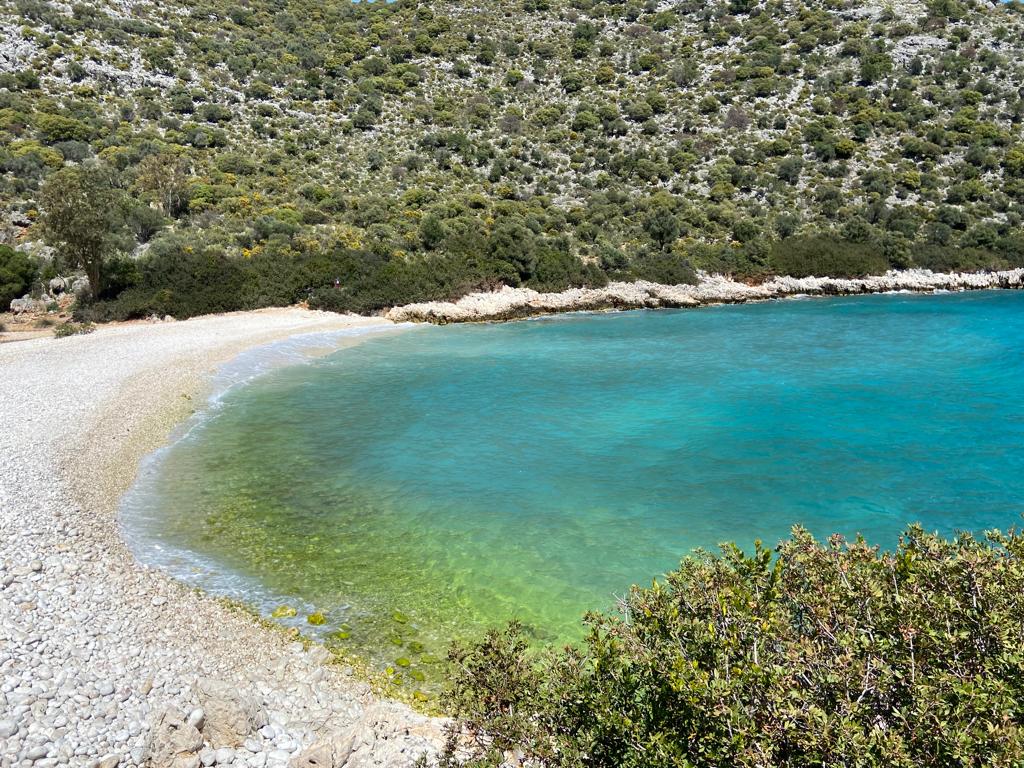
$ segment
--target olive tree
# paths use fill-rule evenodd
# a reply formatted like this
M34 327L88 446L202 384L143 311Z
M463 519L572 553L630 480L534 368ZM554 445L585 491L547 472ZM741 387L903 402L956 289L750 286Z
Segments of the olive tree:
M68 264L85 270L93 297L99 296L102 289L103 264L106 259L123 248L128 202L126 193L120 188L116 171L104 165L95 164L64 168L48 177L41 190L40 201L43 210L42 225L45 238Z

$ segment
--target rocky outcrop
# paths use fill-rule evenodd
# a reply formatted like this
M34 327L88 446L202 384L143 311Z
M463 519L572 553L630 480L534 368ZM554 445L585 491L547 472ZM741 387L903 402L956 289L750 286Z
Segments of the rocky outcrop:
M527 288L503 288L496 292L471 294L453 302L426 302L392 308L386 315L389 320L441 323L508 320L536 315L612 309L672 308L776 299L798 295L846 295L905 291L912 292L956 291L995 288L1024 288L1024 268L1009 271L969 273L935 273L928 270L889 271L884 275L855 279L807 277L803 278L777 277L759 284L741 283L720 275L701 274L696 285L665 285L643 281L612 283L604 287L589 289L577 288L558 293L540 293Z
M198 754L203 745L203 736L195 726L186 721L182 713L172 708L168 708L161 713L152 725L144 754L144 760L152 768L199 768L200 762Z
M212 680L201 680L196 683L196 695L204 716L203 734L213 747L240 747L252 732L268 723L267 715L254 697L250 694L222 681Z
M59 275L49 280L48 285L50 291L54 296L71 290L73 283L73 279L69 277L59 276Z
M913 35L898 40L891 53L891 57L894 63L901 67L906 67L911 60L925 53L936 50L945 50L949 45L949 41L932 35Z
M45 311L46 306L42 301L34 299L27 294L21 298L13 299L10 303L10 311L16 315Z
M350 736L320 741L309 747L292 760L289 764L289 768L343 768L352 752L352 740Z

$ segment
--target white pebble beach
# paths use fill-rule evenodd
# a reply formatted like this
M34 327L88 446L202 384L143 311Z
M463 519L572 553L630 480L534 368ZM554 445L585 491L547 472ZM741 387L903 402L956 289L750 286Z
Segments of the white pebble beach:
M432 754L442 741L442 724L399 703L379 699L348 667L334 663L324 649L305 645L214 598L189 589L161 572L138 564L119 534L117 502L133 481L141 457L165 443L173 428L203 403L212 372L243 350L298 334L391 324L387 320L322 313L292 308L209 316L181 322L141 323L102 327L89 335L34 339L0 346L0 767L175 765L181 768L221 765L243 768L283 768L289 765L412 765L423 753ZM231 734L232 714L242 724Z

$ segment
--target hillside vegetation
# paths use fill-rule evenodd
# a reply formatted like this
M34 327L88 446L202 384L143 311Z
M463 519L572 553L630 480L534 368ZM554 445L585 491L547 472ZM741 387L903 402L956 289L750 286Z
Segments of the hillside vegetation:
M66 263L86 267L86 252L105 262L96 304L81 311L96 319L157 313L181 315L310 300L317 306L365 311L505 284L551 289L637 278L679 284L703 269L752 279L769 273L858 275L892 266L978 269L1024 265L1024 16L1021 5L944 0L881 3L759 0L700 1L501 0L374 3L311 0L59 2L16 0L0 8L0 202L9 209L8 241L48 240ZM48 208L81 211L102 205L74 235L47 222Z

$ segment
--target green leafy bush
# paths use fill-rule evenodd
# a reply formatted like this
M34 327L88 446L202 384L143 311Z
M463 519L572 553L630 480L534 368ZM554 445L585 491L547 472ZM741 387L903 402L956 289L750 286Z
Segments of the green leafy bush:
M635 278L669 285L688 284L696 284L696 273L688 260L674 253L657 250L653 250L640 256L633 267L632 274Z
M484 258L477 260L468 260L455 256L430 256L416 259L394 259L378 261L367 269L352 273L350 280L342 279L340 289L328 287L315 292L310 302L310 307L336 311L372 313L394 306L420 301L451 300L474 290L492 288L501 282L518 283L518 274L508 261Z
M948 541L912 526L892 553L835 536L821 544L799 528L773 552L758 545L751 556L728 544L719 555L698 552L650 588L634 587L623 603L621 616L591 615L589 635L580 647L533 652L520 625L492 632L476 645L456 647L450 654L453 678L445 699L473 753L474 765L499 765L506 751L519 750L544 765L643 768L678 766L1011 766L1024 760L1024 537L1014 532L978 540L965 533Z
M994 270L1002 269L1011 265L998 254L990 250L961 248L934 244L922 244L913 248L911 252L911 260L915 266L938 272Z
M54 336L57 338L62 338L70 336L89 334L95 330L95 326L91 323L83 323L65 322L56 326L54 330Z
M566 250L552 247L545 247L540 250L534 268L533 274L528 282L529 287L542 292L553 292L562 291L572 287L599 287L608 283L607 276L595 264L586 264Z
M24 295L30 288L38 273L38 264L29 256L6 245L0 245L0 312L7 311L11 301Z
M769 262L773 273L797 277L816 276L826 276L852 278L884 273L891 266L878 247L869 242L850 242L827 236L800 236L781 240L773 248L769 256Z
M244 271L240 261L226 256L215 247L206 247L196 250L177 238L153 244L150 255L140 263L138 282L111 301L101 301L76 309L76 319L96 321L142 317L154 314L185 318L197 315L246 309L243 301Z

